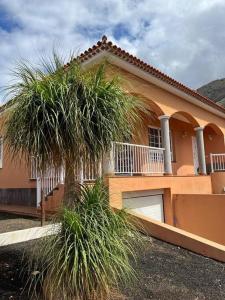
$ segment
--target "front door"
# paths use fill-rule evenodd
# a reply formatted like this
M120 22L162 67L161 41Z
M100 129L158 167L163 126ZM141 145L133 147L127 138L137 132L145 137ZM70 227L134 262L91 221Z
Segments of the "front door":
M193 158L194 168L194 172L197 176L198 172L199 166L198 156L197 141L195 136L192 136L192 142Z

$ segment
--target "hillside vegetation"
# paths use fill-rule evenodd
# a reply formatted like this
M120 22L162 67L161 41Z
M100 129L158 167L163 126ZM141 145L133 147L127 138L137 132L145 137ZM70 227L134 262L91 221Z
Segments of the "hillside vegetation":
M215 80L203 86L196 90L201 94L209 98L218 104L225 106L225 78L221 79Z

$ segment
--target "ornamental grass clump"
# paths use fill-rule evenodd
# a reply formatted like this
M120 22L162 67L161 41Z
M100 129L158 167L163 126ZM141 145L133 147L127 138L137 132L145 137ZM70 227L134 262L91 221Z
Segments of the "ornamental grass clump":
M131 258L135 258L135 251L136 247L141 245L142 236L130 221L128 215L125 210L114 211L110 208L109 203L108 192L102 181L98 180L93 187L87 186L82 186L80 192L81 201L72 208L63 207L57 221L61 221L61 230L55 235L44 239L38 251L34 251L34 256L30 265L30 273L36 275L31 275L31 291L34 291L41 287L46 299L55 299L98 300L109 299L111 292L121 283L126 284L136 275L131 265Z

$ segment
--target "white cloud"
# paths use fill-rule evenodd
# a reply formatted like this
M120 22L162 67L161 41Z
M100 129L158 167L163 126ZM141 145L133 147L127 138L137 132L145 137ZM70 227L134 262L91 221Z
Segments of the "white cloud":
M41 53L49 54L53 46L60 48L66 56L71 50L77 52L88 48L100 38L102 34L106 34L121 47L143 59L182 82L194 88L211 80L221 77L225 77L225 62L224 58L225 40L225 20L224 15L225 1L221 0L191 0L187 1L183 0L122 0L63 0L53 0L49 1L41 0L26 1L22 0L0 0L0 86L5 85L10 78L9 71L13 66L16 60L24 58L37 62Z

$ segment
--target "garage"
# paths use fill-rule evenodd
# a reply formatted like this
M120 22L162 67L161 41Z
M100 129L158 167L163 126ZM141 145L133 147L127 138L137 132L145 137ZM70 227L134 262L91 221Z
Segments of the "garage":
M163 190L149 190L145 191L127 192L123 193L123 207L128 209L132 211L143 215L158 221L163 222L164 222L163 196Z

